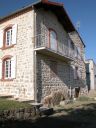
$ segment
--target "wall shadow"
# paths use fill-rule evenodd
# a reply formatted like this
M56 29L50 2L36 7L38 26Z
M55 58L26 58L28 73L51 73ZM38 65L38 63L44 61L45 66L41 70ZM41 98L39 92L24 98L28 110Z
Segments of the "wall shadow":
M89 128L96 128L96 103L92 103L85 105L84 106L84 103L82 108L79 107L71 109L65 109L63 108L56 111L55 112L53 115L39 118L36 120L35 121L31 120L14 120L0 121L0 128L20 128L18 127L23 128L54 128L52 127L57 128L86 128L84 127ZM67 112L67 115L64 113Z
M74 70L70 64L69 62L63 61L59 59L55 59L57 58L55 56L54 59L50 56L42 54L38 53L40 54L37 54L37 79L38 95L39 101L45 96L47 95L45 94L49 95L52 93L50 92L58 91L62 91L68 87L70 91L70 86L71 88L71 95L73 92L77 98L79 96L80 88L84 88L86 87L85 80L81 78L83 77L81 76L76 79L74 79ZM81 92L84 93L86 92ZM73 91L74 88L74 92Z

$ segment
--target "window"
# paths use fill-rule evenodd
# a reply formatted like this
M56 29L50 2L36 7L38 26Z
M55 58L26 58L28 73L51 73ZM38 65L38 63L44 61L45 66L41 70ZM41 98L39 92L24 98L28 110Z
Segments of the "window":
M82 79L82 70L76 66L75 68L74 66L74 79Z
M78 67L75 67L74 72L74 79L77 79L78 77L78 72L77 74L78 70Z
M50 66L50 74L51 78L55 78L57 74L57 62L55 61L51 61Z
M49 39L50 43L49 41L50 45L50 48L53 50L57 51L57 35L55 31L51 29L50 30Z
M71 40L70 45L71 48L74 52L74 44Z
M15 57L10 56L6 56L1 60L0 58L0 79L6 80L15 78L16 72L15 74L16 70L16 57L14 56Z
M74 75L74 79L79 79L79 72L78 67L73 66Z
M7 59L3 62L4 64L4 77L5 79L9 78L10 80L11 76L11 59Z
M76 58L81 59L80 47L76 47L75 45L75 57L78 57Z
M6 35L5 46L9 46L12 45L12 28L8 29L5 33Z
M13 25L11 25L7 27L4 29L0 30L0 48L4 49L7 48L8 48L14 45L15 43L16 45L17 31L17 24Z

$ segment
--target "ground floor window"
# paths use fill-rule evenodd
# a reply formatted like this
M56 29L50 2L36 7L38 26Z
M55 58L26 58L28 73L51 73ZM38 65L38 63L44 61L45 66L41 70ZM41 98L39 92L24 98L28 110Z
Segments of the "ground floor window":
M0 58L0 79L4 80L8 80L9 79L10 80L14 78L16 78L16 56L13 56L8 55L4 56L1 60Z
M57 62L55 61L51 61L50 66L50 74L51 78L55 78L57 75Z
M4 65L4 78L6 79L7 78L11 78L11 59L7 59L2 63L4 63L3 67Z

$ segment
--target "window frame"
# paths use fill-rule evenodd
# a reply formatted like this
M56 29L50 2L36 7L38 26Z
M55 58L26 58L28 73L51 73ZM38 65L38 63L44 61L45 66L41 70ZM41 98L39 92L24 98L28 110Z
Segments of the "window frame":
M6 57L2 58L2 80L5 81L12 81L13 80L11 72L12 71L11 68L11 64L9 68L8 66L8 70L10 67L10 70L8 72L8 77L4 76L6 75L5 64L5 63L7 60L11 62L12 56L8 55L9 56L4 56ZM11 76L9 78L9 73Z
M17 44L17 24L10 24L8 25L0 31L2 36L2 40L0 45L1 47L0 48L1 50L5 50L14 47L14 45L16 45ZM12 35L10 34L11 35L11 39L10 38L11 42L9 42L9 45L7 45L6 40L7 39L7 34L6 34L8 30L10 30L11 29L12 32ZM11 33L11 32L10 33Z
M4 78L6 79L10 79L11 77L11 59L9 58L5 60L4 60L3 64L4 62Z
M5 42L5 47L8 47L12 45L12 33L13 35L12 31L12 27L11 27L5 31L5 39L6 37ZM8 35L9 33L9 37Z
M73 70L74 68L74 80L79 80L79 67L78 66L74 66Z
M9 48L13 47L14 45L13 46L12 41L10 45L6 45L6 41L7 37L6 36L8 31L11 30L12 30L12 25L10 26L5 28L4 31L3 46L2 50L3 48L3 50ZM12 40L12 34L11 36L11 42Z
M70 47L73 52L75 50L75 46L73 42L71 40L70 43Z
M53 79L54 77L55 79L58 74L58 66L57 61L55 61L51 60L50 65L50 78L52 78Z
M50 36L51 38L51 32L54 32L56 36L56 50L54 51L58 51L58 44L57 37L57 33L53 28L49 28L49 48L53 50L55 50L51 48L51 43L50 38L51 40Z

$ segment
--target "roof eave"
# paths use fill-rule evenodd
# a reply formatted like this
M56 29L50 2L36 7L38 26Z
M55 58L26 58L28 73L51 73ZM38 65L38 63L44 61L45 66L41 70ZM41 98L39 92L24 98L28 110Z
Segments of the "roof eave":
M52 10L52 13L54 11L57 16L57 18L58 16L61 23L62 23L65 28L65 29L67 32L71 32L75 31L75 28L67 13L64 8L62 3L58 3L45 0L42 0L42 2L34 6L37 8L43 7L43 9L45 5L45 9L48 8L51 10Z
M18 11L15 11L1 18L0 17L0 22L8 18L13 16L14 15L19 13L27 9L32 7L37 4L41 2L41 0L38 0L38 1L31 4L22 8L17 10Z
M16 11L12 13L11 14L4 17L0 19L0 22L4 21L4 20L13 16L23 11L28 9L29 8L35 7L39 5L41 5L43 7L42 5L45 5L52 9L52 8L56 8L53 10L57 11L55 12L57 16L58 15L60 21L66 29L67 32L70 32L75 31L75 28L73 24L68 15L63 6L63 3L59 3L45 0L38 0L37 2L33 3L30 5L18 10L19 11ZM61 11L58 11L59 8Z

